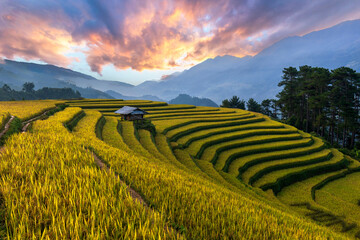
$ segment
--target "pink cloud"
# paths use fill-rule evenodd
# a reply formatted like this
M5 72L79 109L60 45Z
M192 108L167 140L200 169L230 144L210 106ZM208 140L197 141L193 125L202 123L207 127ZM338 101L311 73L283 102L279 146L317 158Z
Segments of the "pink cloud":
M92 71L101 73L103 66L111 64L120 69L131 68L140 71L144 69L167 69L179 66L189 66L210 57L228 54L238 56L253 55L275 42L288 36L299 35L330 26L349 19L360 18L360 7L340 0L321 0L317 1L307 0L300 2L295 0L283 1L254 0L250 1L234 0L151 0L138 1L134 0L123 1L109 0L105 1L95 0L64 1L47 0L32 2L21 0L3 0L0 4L0 55L7 58L22 57L29 60L36 59L53 64L67 66L74 60L63 55L71 50L73 46L82 46Z

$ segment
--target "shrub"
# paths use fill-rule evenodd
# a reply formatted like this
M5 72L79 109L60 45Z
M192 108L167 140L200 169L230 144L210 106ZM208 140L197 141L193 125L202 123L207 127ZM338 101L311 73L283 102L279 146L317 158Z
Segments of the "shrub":
M135 130L142 129L149 131L152 135L154 138L156 135L156 127L152 124L151 120L147 119L143 119L142 121L134 121L134 126Z

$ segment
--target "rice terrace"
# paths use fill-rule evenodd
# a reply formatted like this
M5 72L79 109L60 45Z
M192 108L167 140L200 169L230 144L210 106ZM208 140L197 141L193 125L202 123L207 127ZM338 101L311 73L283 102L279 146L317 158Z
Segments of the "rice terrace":
M165 240L169 239L206 240L307 240L360 239L360 0L245 0L71 0L0 0L0 240L113 240Z
M85 99L72 101L50 100L3 102L0 104L2 137L7 139L1 149L0 173L1 209L1 236L5 239L29 239L37 237L44 239L112 238L123 239L334 239L360 238L359 194L353 189L359 189L360 162L334 149L327 148L322 140L288 125L274 121L262 114L238 109L207 107L197 107L190 105L172 105L162 102L139 100L106 100ZM126 121L113 112L124 106L135 106L149 113L140 121ZM7 132L22 128L25 122L29 124L24 132L7 137Z

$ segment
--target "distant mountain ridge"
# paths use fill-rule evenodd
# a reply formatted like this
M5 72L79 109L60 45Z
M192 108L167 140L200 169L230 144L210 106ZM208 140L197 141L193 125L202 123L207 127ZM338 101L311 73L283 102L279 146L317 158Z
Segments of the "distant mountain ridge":
M324 67L332 69L343 66L347 66L353 68L358 71L360 70L360 31L355 31L360 28L360 20L348 21L326 29L310 33L301 37L298 36L286 38L265 49L253 57L248 56L241 58L230 56L217 57L213 59L209 59L173 77L160 81L147 81L131 89L127 93L135 96L138 91L144 94L150 94L166 99L170 99L182 93L200 97L207 97L219 103L224 99L236 95L243 99L254 98L259 101L268 98L273 98L279 90L277 84L281 79L283 68L291 66L297 67L303 65L310 65L316 67Z
M117 92L112 90L109 90L105 92L116 99L131 100L145 100L158 101L163 102L164 100L159 98L155 96L149 95L145 95L138 97L129 96L123 95Z
M83 97L90 98L114 98L103 91L110 89L120 89L133 87L134 86L126 83L111 81L102 81L88 75L64 68L51 65L47 65L31 63L20 62L8 60L5 60L4 63L0 63L0 87L5 84L9 85L12 89L20 90L25 82L33 82L37 90L44 87L61 88L71 88L76 91L79 91Z
M186 94L179 94L179 96L169 101L169 104L185 104L199 106L220 107L216 104L216 103L211 100L207 98L204 98L192 97Z
M167 101L176 97L180 94L186 94L203 98L208 98L220 104L222 100L236 95L243 99L253 98L258 101L268 98L273 98L279 91L277 85L281 78L283 68L291 66L297 67L303 65L333 69L343 66L347 66L360 71L360 30L360 20L354 20L345 22L323 30L312 32L301 37L297 36L286 38L265 49L253 57L249 56L241 58L227 55L208 59L201 63L194 66L188 70L170 75L159 81L146 81L136 86L116 81L99 80L91 76L64 68L48 65L18 62L7 60L0 64L0 87L4 84L8 84L12 89L20 90L23 82L34 82L36 89L44 87L63 88L69 87L80 92L85 98L109 98L122 96L131 99L138 99L144 97L151 98L148 100L163 99Z

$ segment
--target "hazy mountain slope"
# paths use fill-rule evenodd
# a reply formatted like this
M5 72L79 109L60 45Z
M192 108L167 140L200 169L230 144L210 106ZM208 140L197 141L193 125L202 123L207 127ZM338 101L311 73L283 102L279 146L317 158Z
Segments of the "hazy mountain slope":
M109 90L105 92L111 96L116 99L133 100L143 100L160 101L162 102L165 101L155 96L149 95L144 95L140 97L136 97L123 95L115 91Z
M176 97L181 93L185 93L201 97L207 97L215 99L211 96L204 94L205 90L212 87L211 85L218 84L218 80L212 77L215 74L233 69L239 68L243 63L252 58L248 56L243 58L239 58L231 56L224 56L222 57L217 57L213 59L209 59L185 71L178 75L159 82L155 81L147 81L130 90L131 95L135 95L140 92L147 94L153 93L152 94L168 100Z
M217 57L214 59L209 59L176 76L170 78L159 82L150 81L142 84L130 90L132 96L139 92L143 94L152 94L162 98L169 99L176 97L179 93L184 93L201 97L207 97L219 103L224 99L232 96L237 95L245 99L252 97L258 100L274 97L278 90L277 84L281 79L283 67L306 65L324 67L332 69L343 66L348 66L360 71L360 30L360 20L355 20L342 23L333 27L319 31L310 33L301 37L290 37L282 40L274 44L253 57L236 58L231 56Z
M44 87L61 88L69 87L80 92L83 97L90 98L112 98L111 96L101 91L94 89L93 86L97 85L102 86L102 81L96 79L90 76L77 72L71 70L50 65L43 65L31 63L18 62L7 60L2 64L0 64L0 78L1 86L4 84L8 84L12 89L21 90L22 86L25 82L34 82L36 90ZM118 82L115 82L114 87L118 86L125 87L132 87L132 85ZM109 84L108 81L104 81L104 85ZM87 82L89 84L80 84Z
M169 101L169 104L185 104L199 106L205 106L214 107L218 107L218 105L214 102L211 100L207 98L204 98L192 97L186 94L180 94L177 97Z

